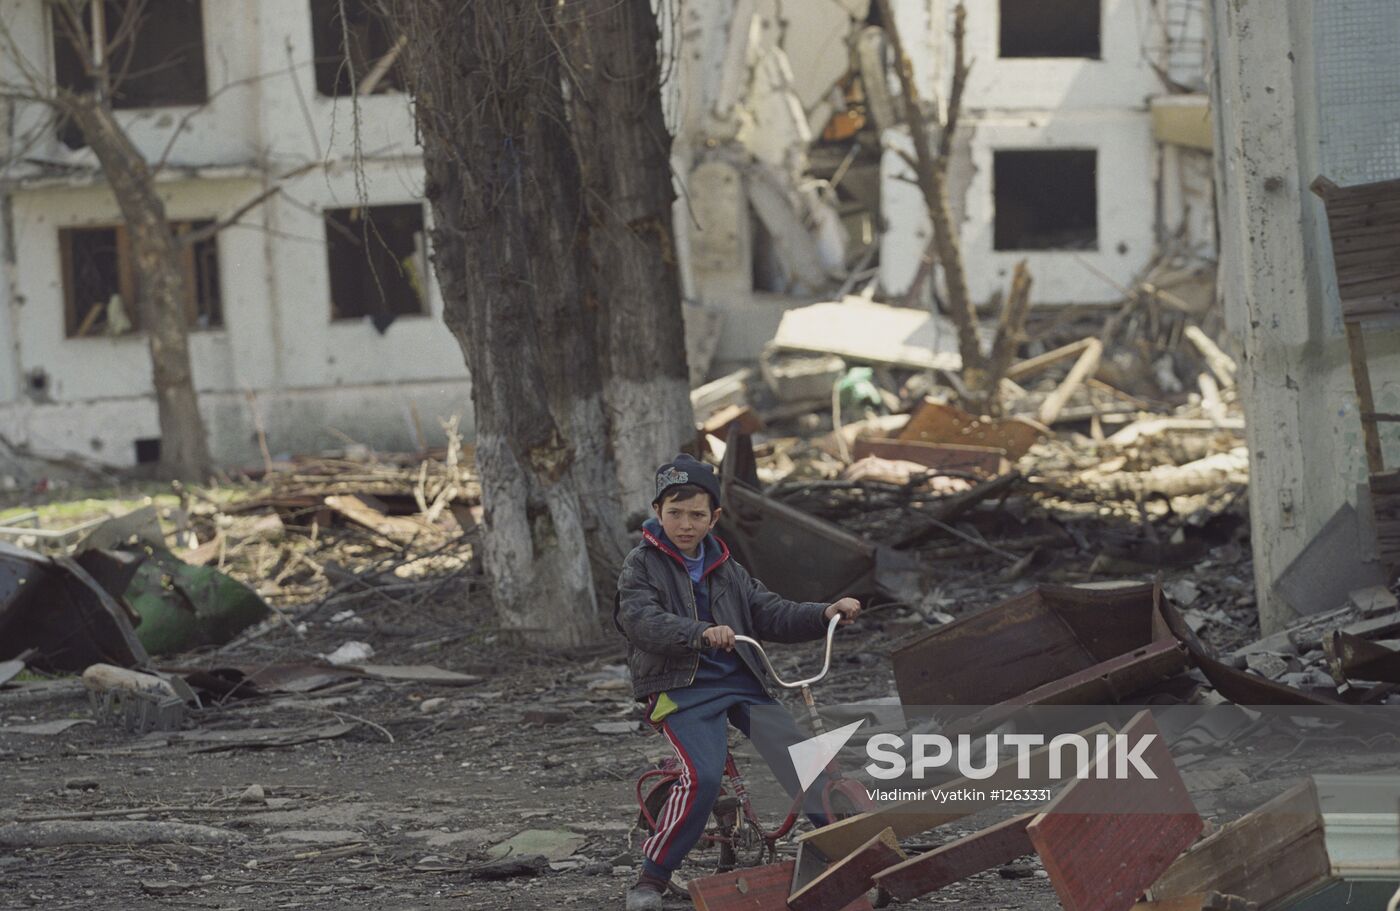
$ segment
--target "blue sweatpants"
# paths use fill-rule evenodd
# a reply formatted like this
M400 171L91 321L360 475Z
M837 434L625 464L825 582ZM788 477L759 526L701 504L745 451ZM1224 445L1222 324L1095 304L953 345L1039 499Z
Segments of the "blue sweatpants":
M675 749L682 771L658 817L656 830L643 844L645 875L666 880L702 836L719 793L727 754L727 728L730 723L753 742L788 794L795 797L801 788L787 747L807 738L786 710L762 712L762 731L752 731L752 708L759 706L779 706L756 685L727 686L728 681L701 682L671 694L680 707L654 725ZM806 815L816 827L829 822L816 806L812 796L820 793L826 779L823 775L811 785Z

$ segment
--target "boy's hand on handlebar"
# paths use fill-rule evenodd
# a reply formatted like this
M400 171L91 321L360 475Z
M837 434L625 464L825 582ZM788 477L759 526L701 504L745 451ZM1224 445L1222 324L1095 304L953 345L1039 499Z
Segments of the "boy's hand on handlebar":
M862 610L860 603L854 598L846 597L828 606L823 615L823 619L828 622L837 615L841 615L839 626L846 626L855 620Z
M727 652L732 651L736 645L735 632L730 626L716 625L704 630L702 635L704 643L709 647L722 649Z

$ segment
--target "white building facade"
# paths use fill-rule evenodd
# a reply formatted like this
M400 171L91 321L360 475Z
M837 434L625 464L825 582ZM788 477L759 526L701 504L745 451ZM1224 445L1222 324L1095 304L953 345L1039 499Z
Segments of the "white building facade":
M260 463L256 428L262 427L272 454L339 449L351 441L389 450L443 439L438 419L457 414L470 427L470 389L462 351L441 320L441 301L429 267L421 159L409 101L386 72L376 93L350 97L347 76L324 58L341 52L339 25L326 30L334 4L316 0L155 0L150 9L176 23L160 30L161 46L137 46L137 62L175 70L156 87L138 84L116 113L137 147L152 164L169 155L156 180L171 220L194 225L224 219L279 183L282 189L191 253L191 352L195 381L215 457L224 464ZM0 189L0 424L7 439L42 454L72 453L122 467L158 457L158 425L146 339L131 327L133 269L120 227L121 216L91 152L51 124L39 105L15 104L0 159L7 163ZM55 78L64 48L42 0L1 0L0 13L31 71ZM390 47L364 18L350 28L363 82ZM14 85L24 77L12 55L0 55L0 78Z
M1172 251L1210 260L1215 249L1207 104L1204 91L1208 53L1202 0L988 0L967 3L965 53L971 63L950 170L950 199L959 224L971 296L979 303L1008 288L1015 264L1025 258L1034 280L1032 298L1035 305L1113 303L1162 256ZM882 236L880 278L886 293L905 294L931 236L922 198L901 152L912 148L902 127L887 139L882 171L882 206L888 228ZM909 15L903 29L921 38L926 50L906 39L911 55L929 62L916 70L925 96L946 105L952 82L951 2L934 1L929 16ZM1154 108L1170 96L1184 102L1204 129L1204 141L1188 147L1154 129Z

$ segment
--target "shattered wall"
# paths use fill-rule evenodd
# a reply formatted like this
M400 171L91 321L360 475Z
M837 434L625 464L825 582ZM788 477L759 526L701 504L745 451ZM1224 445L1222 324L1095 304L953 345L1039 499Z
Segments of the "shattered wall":
M1365 106L1328 111L1334 101L1350 97L1377 72L1400 66L1400 27L1390 3L1376 2L1313 3L1293 0L1283 5L1216 3L1212 25L1219 55L1213 94L1218 142L1217 185L1222 231L1222 291L1229 330L1240 357L1241 385L1250 451L1252 544L1261 618L1265 632L1280 628L1295 614L1332 609L1296 591L1291 601L1279 590L1279 580L1336 514L1350 503L1364 522L1366 463L1354 387L1342 327L1325 212L1307 186L1321 173L1342 184L1400 177L1393 142L1377 132L1400 121L1400 96L1380 82ZM1400 408L1400 333L1385 324L1366 327L1366 343L1378 410ZM1394 464L1400 441L1392 424L1382 437L1389 464ZM1361 529L1362 550L1375 547ZM1367 28L1355 30L1358 15Z
M786 309L865 285L862 267L874 265L880 292L895 298L906 294L930 239L924 203L901 154L910 144L888 56L880 45L878 9L866 0L728 0L691 2L662 6L676 20L663 31L665 56L674 62L666 91L681 198L676 217L687 297L720 316L719 360L729 365L756 355ZM1157 260L1165 244L1190 257L1213 260L1215 248L1210 148L1180 148L1155 138L1149 99L1202 89L1206 57L1204 8L1197 0L1115 0L1037 4L1014 0L968 3L966 53L973 63L950 172L953 208L960 224L972 295L981 302L1004 290L1015 262L1029 258L1036 304L1113 302ZM1023 178L1047 200L1010 199L994 178L999 155L1080 151L1088 156L1090 192L1073 192L1063 207L1086 209L1065 239L1057 239L1054 223L1029 240L1016 232L1018 207L1033 220L1054 214L1055 171ZM924 100L946 106L951 77L951 16L956 4L940 0L894 0L890 3ZM844 153L870 166L875 251L866 258L862 226L849 218L850 200L831 188L852 175L823 165ZM865 124L844 143L832 143L829 124L837 122L854 80ZM1070 44L1037 46L1037 34L1059 23L1084 32L1059 36Z
M215 457L228 463L259 460L254 410L245 393L253 390L272 453L343 447L347 439L396 450L417 447L411 404L428 439L441 439L437 417L459 413L470 430L470 389L460 349L441 323L441 301L423 249L420 275L424 313L395 318L380 332L368 318L332 320L325 209L419 203L422 199L422 169L407 97L397 91L351 98L318 95L312 62L312 23L308 3L281 0L248 0L235 4L203 4L207 76L211 100L204 106L121 110L118 116L149 161L158 160L176 128L182 130L159 184L172 220L225 218L284 175L309 164L312 168L216 238L223 327L191 331L191 355ZM135 461L134 440L159 436L147 348L142 334L67 337L60 228L117 224L120 215L86 148L71 150L51 130L28 148L29 164L7 170L0 243L13 246L15 257L0 287L0 423L9 439L48 453L73 452L119 466ZM41 0L0 0L0 14L43 67L52 66ZM15 118L15 135L24 137L39 115L32 107ZM357 122L363 166L354 166Z

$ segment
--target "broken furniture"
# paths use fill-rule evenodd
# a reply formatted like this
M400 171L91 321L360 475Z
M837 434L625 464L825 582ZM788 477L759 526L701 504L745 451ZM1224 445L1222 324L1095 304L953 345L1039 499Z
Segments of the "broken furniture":
M63 556L46 557L0 541L0 660L11 658L28 649L38 650L26 662L31 666L48 671L80 671L95 663L107 663L127 667L146 664L148 655L133 630L138 617L119 600L120 590L114 593L104 588L77 560Z
M1198 842L1177 859L1150 887L1149 897L1160 902L1210 890L1226 892L1256 903L1261 911L1323 911L1334 907L1383 908L1400 884L1400 781L1394 774L1315 775Z
M838 526L766 496L759 490L751 439L736 427L731 430L721 471L723 509L718 530L738 561L773 591L798 601L831 601L842 596L877 588L898 589L900 574L911 571L910 559L888 548L881 547L850 534Z
M975 416L953 405L928 397L912 414L908 422L896 436L900 441L945 444L969 445L1003 450L1008 460L1014 463L1027 453L1030 447L1050 431L1044 425L1025 418L995 419Z
M1103 765L1118 762L1118 776L1075 778L1027 827L1027 832L1066 911L1128 911L1146 890L1199 835L1205 825L1194 805L1167 746L1149 711L1143 710L1124 726L1107 755L1098 758ZM1146 736L1154 738L1141 753L1143 763L1155 778L1143 775L1115 754Z
M1400 227L1400 179L1342 187L1319 175L1310 187L1324 202L1331 238L1334 267L1364 440L1379 557L1392 571L1400 564L1400 470L1386 468L1377 424L1400 421L1400 414L1377 412L1375 404L1363 330L1364 323L1400 313Z
M895 899L911 900L983 871L1009 863L1020 857L1035 852L1026 829L1036 814L1021 814L884 869L874 877L874 882Z
M1159 585L1133 584L1108 587L1043 585L1001 603L918 636L896 648L892 656L898 692L905 707L936 706L946 714L967 715L977 706L992 706L983 714L996 717L1004 707L1044 704L1112 704L1185 670L1187 653L1158 614Z
M793 876L794 862L786 862L759 867L743 868L729 872L690 880L688 886L690 895L696 911L786 911L790 884ZM871 911L871 905L863 897L835 911Z

